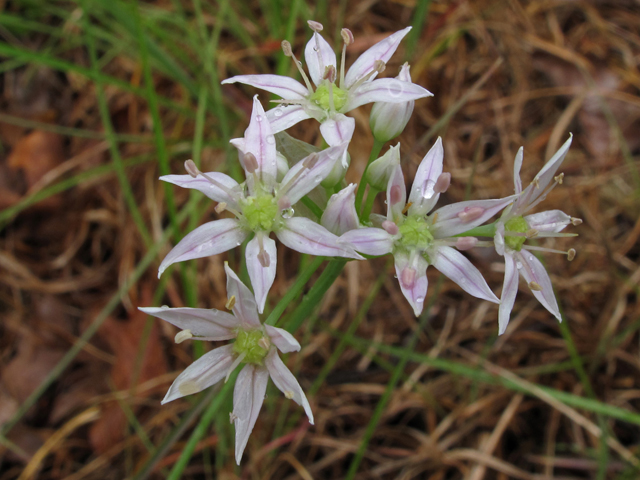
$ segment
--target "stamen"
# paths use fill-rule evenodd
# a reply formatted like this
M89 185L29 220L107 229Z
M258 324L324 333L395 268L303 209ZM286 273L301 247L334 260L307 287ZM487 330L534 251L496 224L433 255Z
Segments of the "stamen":
M316 21L310 20L307 21L308 25L314 32L318 33L322 31L323 29L323 25L320 23Z
M570 249L569 249L567 253L567 257L568 261L573 261L576 255L576 250L572 248Z
M227 203L225 202L219 202L214 208L215 212L219 214L226 210L227 208Z
M235 295L232 295L228 300L225 305L225 306L228 310L232 310L234 307L236 303L236 299Z
M540 203L545 200L547 196L554 187L558 184L562 184L564 174L562 173L554 177L554 183L548 186L547 188L533 203L529 204L527 208L524 213L528 212ZM536 188L539 188L539 182L536 177L533 182L536 186Z
M340 73L340 85L339 83L340 88L344 88L345 68L346 50L347 46L351 45L354 41L354 37L351 31L346 28L341 29L341 34L343 41L343 45L341 58Z
M288 399L293 399L294 395L294 392L290 390L288 390L284 392L285 397Z
M530 245L523 245L522 249L532 251L537 251L549 253L553 253L565 255L572 258L575 257L575 250L573 249L568 250L570 251L563 251L549 248ZM573 250L574 251L573 256L571 256L571 250Z
M455 245L457 249L462 251L467 250L469 250L476 246L477 242L478 244L478 239L475 237L462 237L458 238Z
M560 174L554 177L554 179L557 183L561 185L563 183L564 173L560 173Z
M399 230L398 226L393 222L389 220L384 220L386 221L383 221L381 226L385 231L391 235L396 235L398 234Z
M415 280L416 273L415 269L414 269L410 267L407 267L402 270L400 279L405 287L406 288L412 288L414 284Z
M406 214L411 206L412 206L413 202L408 202L405 206L402 212L402 214Z
M305 158L303 162L303 166L307 169L312 169L317 163L319 159L319 155L317 153L313 152L310 155Z
M184 165L187 172L191 177L196 178L199 174L200 173L194 161L190 159L186 161Z
M307 101L306 99L276 99L274 100L270 100L271 103L274 103L284 105L302 105L308 102Z
M247 354L246 352L242 352L234 361L229 368L226 375L225 379L225 383L227 382L231 374L239 364L243 361Z
M537 282L531 281L528 285L531 290L534 291L542 291L542 288Z
M266 337L262 337L258 342L258 345L265 350L269 350L271 344L269 338L265 336Z
M185 329L177 333L174 340L176 344L179 344L188 339L193 338L193 335L189 329Z
M530 229L525 232L525 235L528 240L529 239L537 237L539 235L539 231L535 229Z
M572 216L570 222L571 220L572 225L577 226L582 224L583 222L583 220L579 218L573 217Z
M402 197L401 187L398 185L393 185L390 190L389 195L389 201L391 205L393 205L397 204L401 201Z
M323 78L324 80L328 80L329 82L334 83L336 79L336 70L335 66L331 65L326 67L324 73Z
M262 235L258 235L258 242L260 251L259 252L257 256L257 258L259 262L263 268L268 268L270 265L270 257L268 253L264 250L263 242L263 238Z
M330 83L329 86L329 105L331 113L336 111L335 107L334 98L334 93L333 91L334 83Z
M432 215L431 220L432 218L432 224L433 226L436 222L438 218L438 212L436 212Z
M451 181L451 175L448 171L439 175L433 188L435 193L444 193L449 188Z
M252 174L258 170L259 166L259 165L256 158L252 153L248 152L244 154L243 159L244 166L247 172Z
M380 60L376 60L374 63L374 69L357 80L350 88L351 91L356 89L365 82L373 75L381 72L385 70L386 66L384 62Z
M457 214L460 220L466 223L470 222L479 218L484 214L485 210L484 208L475 206L476 207L467 207L461 212Z
M236 419L239 417L232 412L229 413L230 424L233 424Z
M285 56L293 58L295 64L301 75L310 94L314 93L314 90L307 76L301 66L301 62L299 62L293 53L291 45L287 40L283 40L281 44Z

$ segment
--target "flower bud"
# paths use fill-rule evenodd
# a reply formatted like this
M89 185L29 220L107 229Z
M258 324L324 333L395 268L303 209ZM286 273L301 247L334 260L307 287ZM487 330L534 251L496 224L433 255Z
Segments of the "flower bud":
M385 190L389 181L389 180L395 169L400 163L400 154L399 152L400 144L392 147L381 157L372 162L367 169L367 182L374 188L381 190Z
M355 207L355 192L356 184L351 184L330 197L321 219L321 224L332 233L339 236L348 231L358 228L359 224L358 216Z
M335 162L334 166L329 174L321 183L322 187L327 188L332 188L336 186L344 178L350 163L350 155L346 152L346 164L339 160Z
M370 117L370 127L376 140L382 142L386 142L400 135L406 126L414 109L415 101L398 103L376 102L373 106ZM399 74L396 78L398 81L411 83L408 63L405 63L402 67Z

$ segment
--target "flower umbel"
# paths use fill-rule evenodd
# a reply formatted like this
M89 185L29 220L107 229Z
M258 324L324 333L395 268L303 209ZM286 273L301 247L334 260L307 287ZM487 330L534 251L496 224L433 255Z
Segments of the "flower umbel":
M269 376L287 398L292 399L304 408L310 423L315 423L310 406L302 389L296 379L279 357L277 351L286 353L300 350L300 346L293 336L286 331L260 322L255 297L226 264L228 304L234 315L213 309L153 307L139 309L144 312L166 321L182 329L175 338L178 343L186 339L193 339L215 341L235 339L234 343L214 349L198 359L179 375L171 386L162 402L164 404L184 396L199 392L230 376L239 364L245 363L237 378L234 390L234 404L232 418L236 429L235 460L239 463L263 403Z

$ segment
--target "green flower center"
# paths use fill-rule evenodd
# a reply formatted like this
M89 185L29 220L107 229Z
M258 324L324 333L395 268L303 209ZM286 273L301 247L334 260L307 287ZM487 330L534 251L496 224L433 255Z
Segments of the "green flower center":
M246 331L242 329L238 329L236 340L233 344L233 352L239 355L245 354L243 361L246 363L257 364L261 365L268 352L270 343L269 339L262 330L259 329Z
M523 216L519 216L511 219L505 223L505 244L513 250L520 251L526 240L526 236L509 236L508 233L525 233L529 230L529 226Z
M243 203L242 209L248 228L253 231L265 231L269 232L273 230L274 223L278 212L278 207L275 198L271 195L263 195L255 197L247 197Z
M404 222L399 227L399 231L401 238L396 242L402 247L411 249L426 250L432 243L434 238L429 229L429 225L425 219L419 216L411 216L406 218Z
M322 83L310 97L310 100L325 110L331 110L330 96L331 94L330 90L332 89L333 93L333 103L336 111L340 112L347 102L347 91L340 88L335 85L328 82L328 81Z

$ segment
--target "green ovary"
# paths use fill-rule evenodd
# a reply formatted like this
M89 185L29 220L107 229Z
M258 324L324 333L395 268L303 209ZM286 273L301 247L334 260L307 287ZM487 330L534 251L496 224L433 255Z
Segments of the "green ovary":
M333 90L333 103L336 111L340 112L347 102L347 91L346 91L327 81L322 83L310 97L310 100L325 110L331 110L330 95L331 95L330 90Z
M410 248L415 248L420 250L424 250L430 246L434 239L434 238L429 229L428 223L421 217L407 217L405 221L399 227L399 232L401 237L397 242L401 247Z
M522 216L518 216L511 219L505 223L505 244L513 250L520 251L523 245L526 240L526 236L509 236L508 233L526 233L529 227L526 221Z
M248 197L242 206L243 213L249 229L253 231L272 231L276 217L278 213L278 207L275 199L270 195L264 195L256 197Z
M246 363L257 364L261 365L268 352L268 348L265 348L259 344L269 345L269 341L262 330L251 330L247 331L240 329L238 329L236 340L233 345L233 352L239 355L245 354L243 361ZM267 340L261 342L263 338Z

